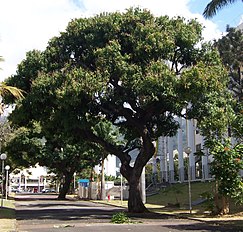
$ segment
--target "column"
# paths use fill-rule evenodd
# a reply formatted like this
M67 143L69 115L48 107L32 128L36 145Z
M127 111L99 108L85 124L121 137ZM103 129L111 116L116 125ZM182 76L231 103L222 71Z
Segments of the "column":
M20 174L18 184L18 189L20 192L21 186L21 172Z
M162 136L160 138L159 136L158 143L158 155L160 158L160 168L161 178L162 182L168 182L167 164L167 155L166 138Z
M38 190L36 191L40 192L40 176L38 176Z
M27 178L24 174L24 191L28 190L27 189Z
M142 201L145 205L146 201L146 194L145 179L145 168L144 166L142 173L141 172L140 183L140 190Z
M202 157L202 178L203 180L207 180L209 178L208 173L209 173L208 164L208 150L204 145L204 137L202 140L202 144L201 142L202 146L204 155Z
M194 155L195 151L195 129L193 120L187 120L187 143L190 148L191 146L192 151L189 157L189 162L191 173L191 180L195 180L196 179L195 170L195 159Z
M174 164L173 149L172 137L168 137L168 147L169 163L169 181L170 183L174 183L175 182L174 177Z
M183 148L182 131L182 118L178 118L178 121L180 125L180 129L179 127L177 136L178 144L178 157L179 179L180 182L184 182L185 178L184 167Z
M157 185L157 168L156 155L158 154L155 154L152 158L153 163L152 166L152 181L154 185Z

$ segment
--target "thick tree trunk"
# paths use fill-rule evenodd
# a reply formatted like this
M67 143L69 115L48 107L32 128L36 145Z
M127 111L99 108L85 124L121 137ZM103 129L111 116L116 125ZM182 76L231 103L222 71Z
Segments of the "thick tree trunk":
M60 191L58 197L59 200L63 200L66 199L66 196L69 190L73 175L73 174L71 171L70 173L66 173L65 176L64 182L61 188L60 187Z
M148 210L143 203L141 195L140 187L139 183L143 168L154 154L155 150L155 148L152 142L147 129L146 130L146 126L143 131L143 135L142 138L143 142L143 146L138 154L133 167L132 167L124 162L121 167L121 172L124 177L128 180L129 184L129 192L128 207L128 211L132 213L142 213L149 212Z
M140 176L133 175L130 177L129 184L129 191L128 208L128 212L133 213L143 213L148 212L147 208L144 205L142 201L140 189L139 184Z

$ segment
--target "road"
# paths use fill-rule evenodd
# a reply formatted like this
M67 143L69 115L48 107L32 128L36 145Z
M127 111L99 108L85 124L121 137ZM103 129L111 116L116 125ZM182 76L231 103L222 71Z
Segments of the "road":
M172 216L162 215L157 216L153 215L148 215L144 218L138 217L131 217L135 223L129 224L114 224L110 223L111 218L114 213L124 211L124 209L122 208L95 203L87 201L82 201L70 199L68 200L56 200L57 196L52 194L32 195L25 195L19 194L16 198L16 208L17 230L19 232L28 232L32 231L39 232L76 232L80 231L85 232L94 232L98 231L107 232L123 232L127 231L136 232L179 232L188 231L192 232L197 231L209 232L214 231L229 231L228 229L220 228L215 225L209 225L195 220L183 219L179 219Z

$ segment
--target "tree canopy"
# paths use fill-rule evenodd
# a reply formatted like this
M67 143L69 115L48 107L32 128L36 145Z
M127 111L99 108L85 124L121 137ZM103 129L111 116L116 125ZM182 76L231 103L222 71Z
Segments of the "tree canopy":
M234 28L227 27L226 31L226 35L221 38L215 42L215 47L216 46L220 54L223 63L227 70L230 79L228 87L233 94L236 101L231 103L233 107L234 105L235 117L231 125L231 130L234 137L239 139L239 140L243 141L243 128L242 124L243 118L243 110L242 112L243 106L243 55L242 51L243 43L243 35L242 31Z
M63 183L60 189L58 199L65 199L67 193L68 193L74 172L80 172L85 169L94 166L99 163L100 159L101 148L94 144L89 144L85 141L81 141L73 145L62 139L60 134L56 134L53 132L51 137L44 137L41 128L38 123L33 123L33 127L20 127L12 132L9 136L8 140L5 144L4 149L9 155L8 159L11 161L13 170L16 166L17 168L33 166L38 163L39 165L48 167L49 172L56 173L56 178L62 180Z
M203 118L209 116L212 111L205 111L210 106L218 111L220 116L224 118L222 110L222 101L217 100L220 96L224 97L228 79L217 52L212 45L203 43L201 34L202 26L195 20L187 21L180 17L170 19L168 16L154 17L148 10L129 9L124 13L105 13L89 18L81 18L72 20L68 25L65 31L50 40L48 45L44 52L31 51L18 67L17 75L10 77L8 81L14 84L23 85L28 94L17 106L10 119L15 125L22 126L30 125L33 119L40 122L43 132L50 137L54 127L56 134L60 133L68 143L73 144L86 140L98 143L108 152L117 156L121 162L121 172L128 181L130 186L128 207L130 212L142 212L146 211L141 199L139 188L139 178L145 165L155 152L153 141L160 136L171 136L175 134L179 126L174 116L184 116L183 109L187 107L187 118L194 117L199 121ZM109 142L106 138L94 132L95 125L101 120L109 122L123 134L126 145ZM131 162L130 150L140 148L135 161Z

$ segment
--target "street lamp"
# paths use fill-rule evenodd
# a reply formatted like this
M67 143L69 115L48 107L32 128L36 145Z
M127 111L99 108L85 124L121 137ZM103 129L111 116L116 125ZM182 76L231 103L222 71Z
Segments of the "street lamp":
M191 147L186 147L184 150L188 157L188 184L189 200L189 209L191 215L192 212L192 207L191 192L191 172L190 167L189 156L192 151Z
M3 155L2 153L0 157L2 164L2 190L1 203L1 207L3 207L3 198L4 192L3 191L4 183L3 185L4 179L4 161L6 160L7 156L4 152Z
M10 170L10 166L8 165L5 166L6 174L6 201L7 199L9 188L8 181L9 183L8 178L8 173L9 175L8 171Z
M72 181L74 181L73 186L74 190L74 194L75 194L76 184L76 173L75 171L73 176L74 180Z
M120 170L120 187L121 191L120 189L120 194L121 206L123 203L123 177L121 172ZM120 162L119 167L121 171L121 168L122 164Z

